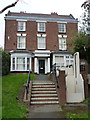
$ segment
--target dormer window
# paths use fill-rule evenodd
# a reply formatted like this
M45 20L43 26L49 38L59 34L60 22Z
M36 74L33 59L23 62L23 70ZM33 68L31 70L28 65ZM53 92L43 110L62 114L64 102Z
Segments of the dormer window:
M61 33L66 33L66 24L62 23L59 23L58 26L58 32Z
M43 22L38 22L37 24L37 28L38 32L46 32L46 24Z
M26 22L24 21L19 21L18 24L18 31L26 31Z

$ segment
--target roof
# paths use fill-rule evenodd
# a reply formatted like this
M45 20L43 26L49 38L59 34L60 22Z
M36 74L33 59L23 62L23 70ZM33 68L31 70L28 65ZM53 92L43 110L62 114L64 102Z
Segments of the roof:
M10 12L10 11L5 15L5 19L8 18L17 18L18 19L19 18L26 19L24 18L28 19L32 18L33 19L37 19L35 20L41 19L46 20L44 19L48 20L46 19L51 20L67 20L65 21L69 20L73 21L71 20L76 21L77 21L73 16L72 14L68 15L59 15L56 13L55 12L50 14L34 13L30 13L22 12Z
M32 51L25 49L26 50L22 49L18 49L10 51L10 53L32 53Z
M53 54L72 54L72 51L52 51Z

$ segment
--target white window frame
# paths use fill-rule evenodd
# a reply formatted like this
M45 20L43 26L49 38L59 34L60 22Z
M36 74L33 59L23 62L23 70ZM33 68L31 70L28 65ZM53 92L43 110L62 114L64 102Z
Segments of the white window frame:
M19 71L17 70L21 71L25 71L25 57L17 57L16 62L16 70ZM18 60L24 60L24 62L23 63ZM22 69L20 67L21 65ZM18 64L18 62L19 62L19 63Z
M59 36L59 50L67 50L66 38L62 37L61 39Z
M37 41L38 45L38 49L46 49L46 37L44 36L45 37L41 36L38 36L37 39L38 43Z
M37 25L37 31L40 32L46 32L46 23L44 22L38 22Z
M15 70L15 57L13 57L12 60L12 70Z
M26 31L26 22L24 21L18 21L18 31Z
M66 24L64 23L58 23L58 32L61 33L66 33Z
M17 49L25 49L26 47L26 36L17 36ZM23 39L22 40L22 38L23 38Z

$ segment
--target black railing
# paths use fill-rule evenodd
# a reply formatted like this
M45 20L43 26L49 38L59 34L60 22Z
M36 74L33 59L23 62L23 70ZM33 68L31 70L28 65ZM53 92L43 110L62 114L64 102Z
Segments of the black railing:
M26 99L28 99L29 88L30 82L30 71L29 69L28 77L26 85Z
M59 88L58 82L58 78L56 74L57 68L61 66L56 66L56 62L52 67L52 71L54 72L55 77L55 81L57 85L57 88Z

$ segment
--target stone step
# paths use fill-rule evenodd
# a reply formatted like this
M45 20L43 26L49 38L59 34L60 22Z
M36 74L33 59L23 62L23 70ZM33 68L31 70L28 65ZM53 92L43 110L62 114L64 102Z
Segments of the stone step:
M34 98L35 97L31 98L31 101L58 101L58 97L36 97Z
M55 88L55 85L33 85L32 88L43 88L41 87L46 88Z
M31 97L57 97L57 94L31 94Z
M46 94L50 93L48 94L56 93L56 91L32 91L32 94L45 94L48 93Z
M59 104L59 101L31 101L31 104L36 105L49 104Z
M51 82L51 83L46 82L48 83L35 83L35 82L31 85L55 85L55 84Z
M32 88L33 91L42 91L40 90L44 91L42 90L46 91L48 90L49 91L56 90L56 88Z

